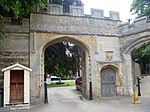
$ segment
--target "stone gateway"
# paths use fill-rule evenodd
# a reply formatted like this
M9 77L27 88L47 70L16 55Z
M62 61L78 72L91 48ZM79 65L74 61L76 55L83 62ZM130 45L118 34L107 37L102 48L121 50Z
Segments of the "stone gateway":
M77 44L83 51L83 60L84 60L82 72L83 82L83 95L88 98L90 97L90 82L92 82L92 94L94 99L100 97L120 95L133 95L134 77L134 72L132 68L132 62L131 55L133 51L137 49L150 43L150 24L149 20L145 17L135 20L132 24L128 23L121 24L118 12L110 11L110 17L104 17L104 12L100 9L91 9L91 15L84 15L83 11L83 7L70 6L70 13L63 13L62 6L53 4L49 4L46 11L38 10L30 14L30 18L23 18L22 23L17 25L10 22L10 18L6 17L0 21L0 25L6 30L7 36L4 41L0 45L0 70L17 63L21 64L32 69L30 76L30 103L39 103L44 102L44 52L47 47L56 43L67 41ZM3 76L6 75L2 72L0 72L1 86L4 82Z

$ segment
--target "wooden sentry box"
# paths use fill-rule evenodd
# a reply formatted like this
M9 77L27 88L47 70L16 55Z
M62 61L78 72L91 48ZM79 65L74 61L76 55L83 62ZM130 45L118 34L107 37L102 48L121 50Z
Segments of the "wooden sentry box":
M9 105L26 104L30 104L30 74L32 70L31 69L26 67L22 65L17 63L17 64L12 65L3 69L2 70L2 71L4 75L4 100L3 104L4 102L4 107Z

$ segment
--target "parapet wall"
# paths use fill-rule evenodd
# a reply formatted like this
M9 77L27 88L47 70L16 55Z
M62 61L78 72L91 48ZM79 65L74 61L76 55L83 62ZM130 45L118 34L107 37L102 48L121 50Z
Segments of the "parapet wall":
M120 25L119 28L119 34L121 37L124 36L133 35L139 33L144 32L148 30L150 30L150 18L149 18L145 16L137 19L135 19L135 21L131 24L130 25L130 20L126 23Z
M30 15L30 31L40 32L48 32L55 33L68 34L85 35L95 35L112 36L118 36L118 27L120 23L120 21L108 20L103 19L99 19L84 17L79 17L59 15L55 15L32 13Z
M94 18L107 19L116 20L120 20L119 12L114 11L110 11L109 13L109 17L105 17L104 14L104 10L100 9L91 9L91 15L85 15L84 12L84 7L82 6L78 6L70 5L69 9L69 13L63 12L63 7L62 5L54 4L48 4L47 7L42 10L39 10L41 9L37 7L36 13L37 12L51 14L60 15L64 15L79 16L86 16Z

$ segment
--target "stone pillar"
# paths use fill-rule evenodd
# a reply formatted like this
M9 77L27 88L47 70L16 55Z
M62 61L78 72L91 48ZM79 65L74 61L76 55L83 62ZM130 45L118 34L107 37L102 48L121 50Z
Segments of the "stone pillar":
M111 19L116 20L120 20L120 17L119 12L111 11L109 11L109 15Z
M70 9L70 15L75 16L84 16L84 10L83 6L78 6L70 5L69 9L70 7L69 11Z
M104 11L101 9L91 9L91 16L95 18L104 18Z
M62 15L63 13L63 6L62 5L54 4L48 4L47 12L48 11L47 13L50 14Z
M124 90L123 88L124 92L124 95L132 95L133 93L133 81L132 66L132 62L131 55L129 54L123 54L123 86Z
M92 91L93 99L95 99L99 97L100 95L101 88L100 87L101 83L100 85L100 75L99 68L96 66L98 66L96 61L94 60L94 56L91 56L91 75L92 87ZM95 55L94 52L93 54Z
M30 68L32 68L32 70L33 70L31 75L30 78L31 78L30 83L30 96L31 104L35 103L36 104L44 102L44 85L43 87L44 83L44 75L41 71L41 65L40 61L41 59L41 54L39 50L37 50L36 32L32 32L34 33L30 33Z

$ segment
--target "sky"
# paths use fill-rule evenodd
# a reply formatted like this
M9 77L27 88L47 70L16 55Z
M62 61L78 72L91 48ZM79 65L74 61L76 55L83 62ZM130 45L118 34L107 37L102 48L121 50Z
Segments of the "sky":
M130 7L132 3L133 0L82 0L82 1L84 4L84 13L87 14L91 14L90 10L91 8L102 9L104 10L104 14L107 18L109 15L109 11L116 11L120 13L120 20L124 21L122 22L126 22L129 20L127 19L132 19L132 22L135 18L135 14L134 17L130 11Z

